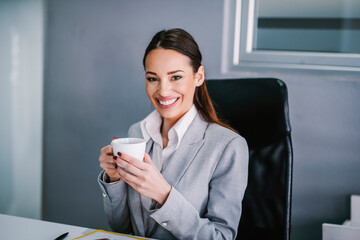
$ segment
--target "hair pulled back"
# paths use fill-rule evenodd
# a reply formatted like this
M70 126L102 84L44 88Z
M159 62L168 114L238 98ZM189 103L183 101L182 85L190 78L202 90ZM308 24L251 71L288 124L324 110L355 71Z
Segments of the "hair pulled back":
M143 65L145 69L145 64L146 58L150 51L160 48L165 49L174 50L186 56L190 59L190 63L193 69L194 73L196 73L201 65L202 57L201 53L199 49L198 45L194 39L189 33L182 29L178 28L173 28L175 29L163 30L155 34L146 49L143 59ZM210 99L206 86L206 81L204 81L203 84L195 89L194 100L194 104L202 118L206 121L212 123L216 123L227 128L232 130L236 132L235 130L226 124L220 121L217 116L214 108Z

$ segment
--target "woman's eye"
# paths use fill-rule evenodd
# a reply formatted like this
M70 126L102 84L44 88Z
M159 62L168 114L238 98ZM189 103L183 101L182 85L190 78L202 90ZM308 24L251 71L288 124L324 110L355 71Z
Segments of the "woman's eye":
M152 82L157 81L157 79L155 78L149 77L148 76L147 81Z
M172 79L174 80L178 80L182 78L182 76L173 76Z

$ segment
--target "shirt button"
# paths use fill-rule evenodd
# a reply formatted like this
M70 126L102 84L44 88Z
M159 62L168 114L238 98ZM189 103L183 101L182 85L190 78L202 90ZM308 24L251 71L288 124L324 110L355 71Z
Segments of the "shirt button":
M108 196L107 195L106 193L103 193L103 196L104 198Z
M167 226L167 222L165 222L161 223L162 226L165 227Z

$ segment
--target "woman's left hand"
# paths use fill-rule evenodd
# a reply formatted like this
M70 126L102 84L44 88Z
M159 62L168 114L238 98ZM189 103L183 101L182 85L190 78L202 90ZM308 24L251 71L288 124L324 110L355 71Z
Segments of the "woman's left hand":
M156 201L163 206L171 190L171 186L169 185L155 165L152 161L149 155L145 152L144 158L144 162L138 160L121 152L121 156L116 160L125 169L133 174L128 173L119 166L118 171L122 179L126 182L138 192L144 196L152 199Z

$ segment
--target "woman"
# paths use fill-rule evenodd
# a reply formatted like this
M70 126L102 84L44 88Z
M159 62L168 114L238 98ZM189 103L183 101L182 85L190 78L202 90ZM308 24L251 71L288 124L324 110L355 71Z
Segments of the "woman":
M104 206L110 225L114 231L161 239L235 239L241 214L241 203L247 183L248 157L248 148L245 140L217 118L206 89L204 68L201 64L201 54L197 44L191 35L182 29L173 29L158 32L153 38L145 52L143 62L146 74L146 89L148 97L156 109L143 120L132 125L129 130L129 136L145 138L147 145L143 163L123 153L118 153L119 157L114 156L110 145L101 149L100 165L103 170L98 179L104 196ZM117 167L117 162L133 175Z

